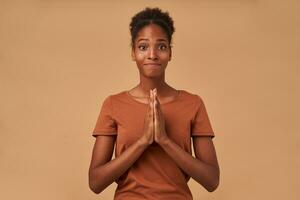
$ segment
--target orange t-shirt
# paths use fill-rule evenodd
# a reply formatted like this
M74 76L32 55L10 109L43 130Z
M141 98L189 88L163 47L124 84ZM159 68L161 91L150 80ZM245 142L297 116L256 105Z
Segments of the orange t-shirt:
M153 142L143 153L129 169L121 176L116 181L118 186L115 192L114 200L132 200L151 199L168 200L172 199L177 200L188 200L193 199L191 192L187 184L190 178L184 171L180 169L168 154L157 144ZM145 115L147 111L148 105L133 99L127 91L123 91L106 97L103 103L94 129L92 134L95 138L98 135L117 135L116 140L115 157L117 157L131 145L141 137L143 129ZM201 97L183 90L179 90L177 97L171 101L161 104L161 109L165 119L165 126L168 137L188 153L192 154L191 149L191 136L207 136L214 137L214 133L203 101Z

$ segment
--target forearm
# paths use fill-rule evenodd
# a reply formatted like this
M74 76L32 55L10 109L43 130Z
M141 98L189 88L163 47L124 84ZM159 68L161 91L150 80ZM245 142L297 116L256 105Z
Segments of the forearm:
M219 180L219 169L196 158L184 150L170 139L165 139L160 145L164 150L173 160L183 171L195 180L209 191L213 191L218 186Z
M119 156L103 165L98 166L90 170L90 182L92 190L97 194L101 192L118 178L128 170L128 168L132 166L135 161L137 160L147 147L148 145L141 140L138 140L134 143Z

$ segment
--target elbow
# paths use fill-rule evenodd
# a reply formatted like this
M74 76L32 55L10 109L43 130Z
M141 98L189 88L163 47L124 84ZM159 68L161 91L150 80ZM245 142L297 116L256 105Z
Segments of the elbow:
M220 178L220 174L218 169L217 175L209 186L208 188L207 186L206 190L209 192L213 192L218 188L220 180L219 176Z
M100 194L104 189L98 186L91 181L89 181L89 186L90 190L94 192L96 194Z
M99 179L97 182L94 176L93 178L92 172L91 174L91 170L89 173L89 178L88 182L90 190L96 194L100 194L103 190L99 185Z
M90 178L89 180L89 186L90 190L94 192L95 194L99 194L101 191L100 192L99 188L96 187L96 186Z
M206 188L207 191L209 192L213 192L217 189L219 184L219 179L216 183L211 186Z

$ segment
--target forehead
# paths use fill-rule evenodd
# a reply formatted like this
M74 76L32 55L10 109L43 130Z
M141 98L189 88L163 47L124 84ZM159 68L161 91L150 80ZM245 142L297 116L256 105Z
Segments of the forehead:
M137 35L136 40L137 41L142 40L140 39L151 40L158 40L163 41L163 40L167 41L168 40L167 35L163 29L158 25L154 24L149 24L151 25L147 25L140 30Z

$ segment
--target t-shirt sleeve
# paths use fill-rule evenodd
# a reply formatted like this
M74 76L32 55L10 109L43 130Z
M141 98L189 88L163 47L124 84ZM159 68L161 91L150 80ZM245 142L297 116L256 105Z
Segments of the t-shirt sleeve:
M109 97L106 97L102 104L102 106L96 122L96 124L92 133L92 136L97 137L95 136L102 135L117 135L117 125L115 119L114 121L113 112L113 108L111 100L111 96L107 96Z
M211 125L207 112L203 101L201 97L197 95L196 94L197 99L196 97L195 110L196 112L192 121L191 134L191 136L209 136L212 138L216 137L215 136L214 132Z

